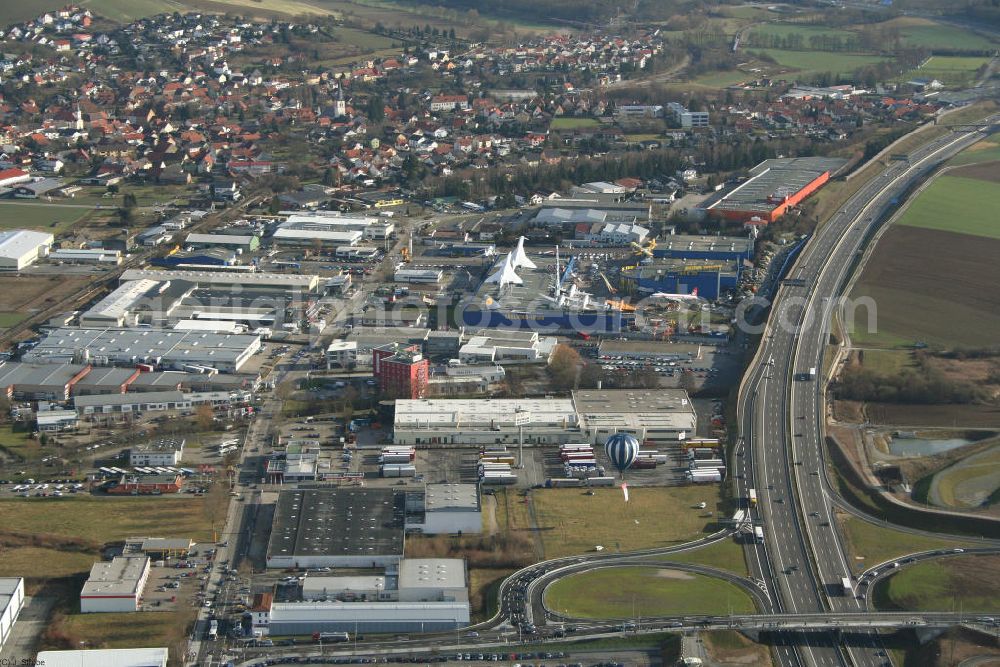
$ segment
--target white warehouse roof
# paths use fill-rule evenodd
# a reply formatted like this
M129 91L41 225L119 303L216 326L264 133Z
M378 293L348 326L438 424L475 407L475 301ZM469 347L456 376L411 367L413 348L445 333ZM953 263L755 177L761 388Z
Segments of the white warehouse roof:
M473 428L492 425L513 426L517 409L529 411L532 425L560 425L566 423L571 426L577 424L573 400L563 398L543 399L402 399L395 402L395 428L405 428L445 426L452 429L465 427Z
M51 246L54 242L54 236L49 233L26 230L12 230L0 232L0 258L18 259L42 246Z
M245 273L241 272L237 274L224 271L180 271L141 269L130 269L123 272L121 281L148 279L163 281L181 280L204 286L211 285L242 285L249 288L259 287L299 288L313 291L318 287L319 277L315 275L305 275L262 272Z
M147 279L138 280L125 282L86 311L81 317L85 319L97 318L108 319L120 319L126 316L138 301L159 285L158 281Z
M81 650L42 651L37 654L37 664L47 667L166 667L168 655L168 648L139 648L135 649L105 649Z
M333 243L353 245L363 238L363 232L356 230L340 230L289 228L281 227L274 232L273 238L279 241L283 240L294 241L306 241L319 240Z

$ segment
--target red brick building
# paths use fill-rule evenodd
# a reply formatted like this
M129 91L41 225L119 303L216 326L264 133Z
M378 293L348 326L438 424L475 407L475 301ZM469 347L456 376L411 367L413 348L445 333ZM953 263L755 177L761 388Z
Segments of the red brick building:
M429 374L429 362L423 355L419 347L415 345L405 347L398 345L386 345L373 349L373 375L378 382L381 393L386 397L413 399L426 397Z
M179 493L182 487L183 479L182 475L164 474L155 475L123 475L116 484L107 489L107 493L119 495L155 495Z

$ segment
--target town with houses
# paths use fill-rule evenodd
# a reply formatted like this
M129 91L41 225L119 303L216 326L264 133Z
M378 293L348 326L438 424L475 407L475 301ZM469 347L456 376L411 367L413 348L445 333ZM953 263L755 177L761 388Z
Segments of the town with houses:
M588 24L487 42L428 26L368 28L390 46L353 57L324 57L344 25L330 16L258 19L181 10L117 23L84 2L0 27L0 523L0 661L75 667L382 662L500 662L508 665L839 664L785 657L755 625L737 641L742 657L729 663L706 636L784 609L774 601L801 566L764 571L759 555L774 539L757 503L786 487L749 479L745 427L763 407L744 408L744 370L769 338L740 327L766 321L766 296L804 285L817 229L865 163L902 170L922 163L897 142L979 98L932 78L859 76L801 80L763 67L718 90L666 93L656 85L688 61L677 33L653 23ZM622 602L608 618L573 611L590 586L571 582L630 557L673 558L688 548L700 550L667 579L716 579L730 610L647 611ZM886 571L837 574L828 610L852 614L840 604ZM797 369L792 386L814 387L823 365ZM587 637L609 642L604 649L567 643ZM815 484L823 459L801 470ZM759 377L775 376L774 352Z

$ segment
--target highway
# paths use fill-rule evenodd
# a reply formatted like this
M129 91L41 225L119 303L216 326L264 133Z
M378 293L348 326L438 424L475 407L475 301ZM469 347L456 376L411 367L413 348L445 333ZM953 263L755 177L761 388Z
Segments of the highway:
M755 488L760 502L752 511L754 520L764 528L765 543L746 546L752 575L768 584L779 610L794 614L824 611L855 612L862 610L862 600L841 594L839 581L852 572L834 520L830 495L826 492L823 450L826 410L822 361L829 336L830 315L837 306L836 296L855 265L854 259L878 224L911 187L945 160L985 136L981 131L947 134L910 153L908 161L894 161L880 176L864 186L831 219L816 231L776 292L760 347L744 378L739 400L739 421L743 439L736 453L739 495L746 497L750 488ZM878 647L850 646L840 648L826 639L805 638L794 654L778 655L784 665L884 665L887 659Z

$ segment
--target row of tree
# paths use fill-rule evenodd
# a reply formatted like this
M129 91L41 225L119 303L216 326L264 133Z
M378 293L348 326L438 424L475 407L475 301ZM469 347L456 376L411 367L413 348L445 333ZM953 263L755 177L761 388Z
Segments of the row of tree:
M951 380L938 371L930 368L907 369L895 375L883 374L857 366L851 366L842 373L834 388L837 398L847 400L911 404L967 404L984 400L989 397L982 388L969 382Z

